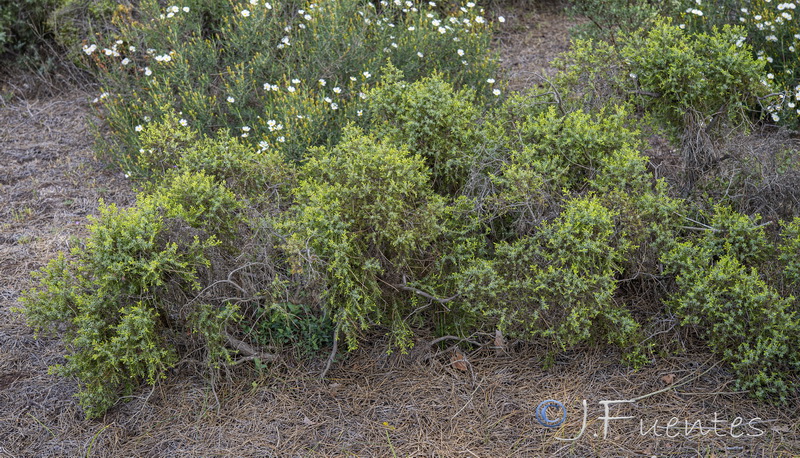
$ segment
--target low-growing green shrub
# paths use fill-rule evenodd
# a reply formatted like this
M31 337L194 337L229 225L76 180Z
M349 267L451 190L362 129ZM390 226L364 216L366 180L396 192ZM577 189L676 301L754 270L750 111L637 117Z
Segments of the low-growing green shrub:
M139 134L142 147L135 158L130 158L136 163L129 169L154 172L150 177L155 177L159 180L151 186L158 188L160 182L171 182L178 175L188 172L208 174L223 182L227 188L246 200L249 206L258 210L277 210L286 206L291 200L291 190L294 186L294 164L287 161L278 150L267 148L257 149L240 138L222 132L213 137L202 135L190 126L183 126L175 114L167 114L161 121L149 123Z
M271 303L268 309L261 309L256 311L256 315L265 317L253 328L258 340L263 345L271 345L279 347L286 347L290 346L302 356L307 356L319 351L333 342L334 326L331 319L327 314L321 313L304 303L282 302Z
M588 197L567 201L562 212L556 219L541 224L535 232L512 243L503 242L496 246L496 256L492 259L476 259L460 275L463 299L466 307L492 321L504 334L525 339L544 338L556 348L566 349L593 338L630 349L632 358L637 359L637 331L639 326L625 307L617 302L614 296L617 286L616 276L621 270L622 260L631 246L616 236L614 213L602 205L597 198Z
M391 67L384 70L384 76L380 84L368 93L368 107L371 120L371 132L394 143L405 145L413 152L424 156L431 169L434 189L443 194L455 194L463 188L469 175L471 165L475 162L474 147L480 141L478 125L480 114L473 91L468 89L457 91L439 74L411 83L403 82L403 73Z
M689 195L698 180L724 156L718 149L721 139L735 129L747 131L754 114L759 112L761 99L769 94L771 86L766 79L762 62L754 58L748 45L741 42L743 29L727 26L707 32L691 33L667 21L660 21L648 30L622 36L615 45L601 42L577 41L572 51L559 63L563 71L556 77L557 85L563 89L562 103L568 107L581 106L591 109L618 102L633 103L655 119L681 146L684 174L683 193Z
M779 245L779 258L780 262L783 267L783 275L788 285L795 293L800 290L800 250L800 217L796 217L781 228L781 242Z
M800 336L800 321L797 316L794 297L781 297L777 290L762 278L756 265L771 252L762 226L758 224L758 219L739 214L726 207L716 206L708 225L701 237L677 243L663 255L666 272L675 275L676 289L668 303L684 325L691 325L706 342L710 349L730 365L735 374L737 387L749 391L756 397L763 399L771 397L785 401L797 388L794 375L800 367L800 354L794 344Z
M211 367L230 360L223 329L238 319L237 306L225 304L192 304L191 300L207 280L210 265L220 242L219 237L233 230L239 205L232 193L204 174L184 174L152 195L140 195L134 208L120 209L113 205L101 205L99 215L89 227L90 234L84 245L73 249L70 257L62 254L36 274L37 285L27 292L23 300L28 321L39 333L54 333L63 329L69 353L65 364L53 368L57 373L77 377L82 384L78 397L88 417L100 415L122 395L130 394L142 380L153 385L178 360L177 344L183 336L194 333L199 339L195 344L206 350Z
M19 54L24 54L41 44L45 36L49 35L47 23L49 13L61 4L64 0L20 0L18 1L6 1L0 9L0 56L8 52Z
M626 128L627 112L623 109L603 110L594 116L579 110L562 115L554 106L524 114L510 125L511 137L519 139L510 148L507 159L493 175L492 181L497 190L495 205L497 214L511 214L515 220L514 224L519 234L526 234L540 222L552 218L559 213L563 200L597 189L609 194L614 189L643 192L646 188L643 178L647 173L641 166L642 159L634 149L640 144L639 133ZM639 165L621 173L616 169L629 160ZM606 164L614 166L608 170L614 175L606 172ZM635 172L630 177L626 172Z
M439 235L445 208L444 199L432 191L429 171L423 158L365 135L352 127L336 147L315 149L299 171L298 187L294 191L296 203L280 227L286 234L285 249L291 257L294 272L322 278L325 307L352 349L356 347L361 331L376 325L390 325L394 343L402 349L411 346L409 325L404 319L409 312L409 293L403 291L403 287L422 276L426 249Z

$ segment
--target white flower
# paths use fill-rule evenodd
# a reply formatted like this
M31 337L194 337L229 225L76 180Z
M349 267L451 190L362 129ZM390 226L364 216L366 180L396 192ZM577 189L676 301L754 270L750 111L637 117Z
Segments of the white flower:
M136 51L136 47L134 46L129 46L129 48L128 48L130 52L134 52Z
M241 129L244 132L248 132L252 129L248 126L242 126Z
M310 21L312 18L312 16L308 14L306 14L303 16L305 20Z
M151 120L152 119L148 116L144 116L144 118L143 118L145 122L150 122Z
M266 150L269 146L268 142L262 140L262 141L259 142L259 146L262 150Z
M174 5L169 8L170 12L175 13L179 12L179 7L175 5Z
M250 16L250 11L246 9L244 9L241 11L241 15L246 18Z
M288 86L287 89L288 92L293 93L294 93L296 89L292 86Z
M125 66L129 64L130 63L130 59L126 57L121 62L122 65Z
M166 16L167 18L171 18L175 15L174 14L173 12L169 12Z
M437 29L440 34L444 34L446 33L446 29L444 27L440 27Z
M282 136L277 139L277 141L282 143L285 142L285 138L286 137Z
M249 3L254 6L258 4L258 0L249 0Z
M187 6L185 6L182 8L183 12L188 13L190 10L191 9Z
M441 22L439 21L441 20L435 19L432 21L431 22L434 27L436 27L440 26Z
M423 58L424 56L422 52L417 52L417 54L419 58Z
M500 16L497 18L498 22L503 23L507 20L502 16Z
M357 116L360 116L358 117L362 116L363 112L362 110L357 110Z
M92 44L88 46L84 45L83 48L83 52L88 55L91 55L97 48L96 44Z
M332 110L337 110L338 108L338 104L334 102L335 103L331 103L330 106Z
M414 31L415 29L415 27L413 26L411 26L409 27L408 28L409 31Z
M349 79L354 82L357 81L357 78L353 76L350 76Z
M637 74L633 73L630 73L629 75L632 79L636 79L637 78Z
M188 126L188 121L185 119L180 119L179 121L180 125L185 127Z
M774 75L771 73L769 73L766 75L768 79L774 79Z
M333 92L338 94L342 92L341 88L339 87L334 87L333 90Z
M235 102L235 98L231 96L228 96L226 100L227 100L228 103L233 103Z
M489 84L493 84L495 83L495 79L494 78L490 78L485 81Z
M496 96L500 96L501 95L501 91L499 89L495 89L491 92Z
M465 53L463 49L459 49L458 48L457 53L459 56L464 56Z
M293 79L291 80L292 84L297 85L299 85L301 82L301 80L297 79Z
M321 79L317 82L321 85L319 86L325 86L327 84L325 80L323 79Z
M324 100L325 102L330 104L331 103L333 102L331 98L329 97L325 97Z
M780 118L778 114L776 113L772 113L772 118L774 122L776 122L780 121Z
M270 3L267 2L263 5L269 10L273 9L272 8L272 7Z
M143 130L143 126L142 125L139 125L135 126L135 131L137 132L141 132Z
M475 22L481 24L483 24L485 21L483 17L482 16L478 16L475 18Z
M470 2L469 2L466 4L467 8L474 8L475 4L476 3Z
M370 72L366 71L365 70L362 74L364 77L368 79L369 78L372 76Z

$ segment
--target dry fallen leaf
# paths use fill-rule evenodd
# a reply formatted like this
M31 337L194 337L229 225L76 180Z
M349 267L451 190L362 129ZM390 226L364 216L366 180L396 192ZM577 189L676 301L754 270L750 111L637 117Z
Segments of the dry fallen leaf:
M664 384L669 385L673 384L675 380L675 374L668 374L662 377L661 376L661 380Z
M467 371L466 357L463 353L456 349L451 357L451 363L454 368L463 372Z

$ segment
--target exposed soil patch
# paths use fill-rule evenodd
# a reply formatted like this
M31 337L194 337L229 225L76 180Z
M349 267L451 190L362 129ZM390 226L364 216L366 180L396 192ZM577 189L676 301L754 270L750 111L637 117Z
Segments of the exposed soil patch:
M568 17L564 12L566 2L562 0L551 0L533 3L520 2L504 11L506 22L495 38L509 85L509 89L517 91L540 85L554 75L556 70L549 64L555 57L569 49L569 31L579 20Z
M661 342L667 355L637 373L619 364L620 356L616 350L583 348L557 356L551 367L545 369L543 349L512 344L500 351L489 346L493 336L478 337L488 345L466 355L463 368L450 350L426 350L422 341L413 355L387 357L380 341L335 363L326 380L317 379L323 358L306 363L285 361L261 377L244 367L212 383L194 376L187 360L155 388L145 388L98 420L86 421L73 395L78 387L74 380L49 375L46 367L63 362L64 347L58 338L35 338L18 313L12 312L22 291L31 284L29 273L86 234L86 216L95 213L100 199L122 205L132 204L134 194L121 172L104 167L91 150L89 94L75 93L42 99L19 100L0 108L0 415L0 456L398 456L789 456L800 453L800 405L778 408L755 402L732 389L732 376L709 355L679 352L684 342ZM522 5L505 13L509 27L497 40L514 90L540 83L535 75L552 75L548 61L567 48L566 33L569 23L555 2ZM544 428L535 418L536 405L549 398L565 404L568 418L560 428ZM613 406L609 415L633 417L611 421L604 438L602 400L641 398L638 402ZM587 400L585 428L582 401ZM556 439L578 437L572 443Z

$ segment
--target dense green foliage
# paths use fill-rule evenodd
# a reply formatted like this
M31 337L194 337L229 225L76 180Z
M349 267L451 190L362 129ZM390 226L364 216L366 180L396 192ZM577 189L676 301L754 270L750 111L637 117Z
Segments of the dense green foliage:
M0 9L0 55L7 52L22 53L28 51L41 42L41 36L47 33L47 23L49 12L60 4L62 0L23 0L19 1L6 1Z
M288 235L286 244L295 271L320 270L325 282L325 302L352 349L356 347L358 332L372 324L393 322L399 347L405 348L411 345L402 318L408 311L403 307L409 300L403 295L384 293L387 288L392 292L409 277L413 279L424 267L425 249L438 234L444 212L444 199L432 191L427 167L421 157L364 136L356 130L349 130L340 144L331 149L320 149L313 152L300 171L299 185L294 192L297 202L292 215L283 225Z
M381 333L389 350L407 351L422 333L462 337L501 334L546 345L550 354L591 344L615 345L634 368L653 361L653 319L681 324L731 368L740 387L761 398L787 401L797 394L800 353L790 343L800 338L796 300L800 282L800 220L791 201L779 213L787 223L733 210L746 208L753 174L768 166L755 154L740 159L737 171L719 174L728 136L748 136L772 87L762 62L743 39L743 28L694 29L658 16L664 12L643 2L614 2L598 23L607 41L577 40L549 86L503 98L504 83L495 81L495 62L487 51L492 25L472 2L453 8L411 1L231 2L222 0L167 7L152 0L114 12L113 26L87 39L81 53L106 87L96 105L111 134L98 144L143 190L133 208L102 207L83 245L42 269L24 301L29 323L41 332L62 331L70 353L60 372L82 380L81 402L89 416L98 415L142 382L154 383L190 351L203 355L210 371L235 362L254 361L258 369L290 347L307 356L344 340L350 350ZM647 155L648 141L658 134L673 142L665 160L679 170L665 177ZM787 146L770 167L787 176L797 173L797 150ZM601 2L586 2L582 11L598 13Z
M134 152L141 147L138 132L150 122L159 121L172 112L178 113L182 122L207 135L223 129L262 149L277 149L291 159L300 159L309 146L335 145L343 126L363 113L365 93L379 80L388 59L412 81L437 71L458 87L470 87L485 100L495 97L487 81L495 72L495 63L488 53L490 27L481 10L473 5L445 14L423 2L370 3L361 0L254 2L218 0L165 8L156 1L142 1L138 8L118 20L119 30L114 36L103 36L84 47L87 64L98 70L107 95L99 99L111 132L111 158L133 171L137 161L115 154L122 146Z
M765 0L728 0L717 2L696 3L684 0L679 10L678 19L687 30L698 31L708 31L715 27L721 27L726 24L735 24L742 27L742 33L738 43L750 45L758 60L765 64L767 70L764 78L776 89L777 95L766 101L765 108L770 115L771 120L789 126L797 127L800 119L800 22L796 2L789 2Z
M730 364L737 377L737 384L740 389L751 390L757 397L776 396L784 401L797 390L797 381L792 377L800 367L800 352L794 344L800 336L800 320L797 316L794 296L782 297L774 286L770 286L759 273L758 267L772 254L763 226L758 224L758 219L739 214L726 207L716 206L703 234L678 243L664 255L665 267L676 275L677 290L672 296L669 302L684 324L693 324L708 342L710 348Z
M71 351L66 364L56 368L59 374L78 376L84 386L79 397L88 415L97 415L114 403L118 395L132 392L142 378L152 385L178 359L174 341L184 332L200 332L205 338L203 344L214 357L228 359L228 353L220 340L220 328L236 317L235 307L223 305L213 310L208 306L192 305L186 300L197 292L219 242L217 236L222 231L232 230L236 222L237 202L232 193L203 174L184 174L176 177L172 184L150 195L141 195L135 208L120 209L113 205L100 207L100 214L89 227L90 235L84 246L74 249L70 259L63 255L53 260L37 276L41 285L28 293L25 302L29 323L40 332L56 332L60 322L67 325L64 337Z

